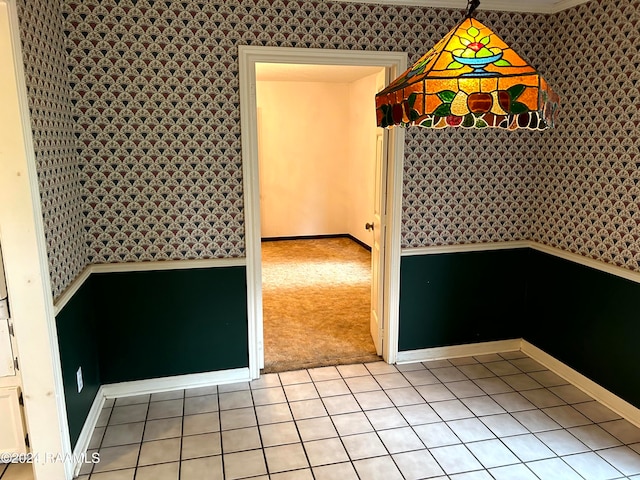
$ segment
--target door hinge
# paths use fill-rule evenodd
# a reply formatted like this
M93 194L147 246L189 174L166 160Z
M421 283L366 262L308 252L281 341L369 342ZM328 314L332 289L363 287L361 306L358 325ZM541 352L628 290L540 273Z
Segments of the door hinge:
M19 366L18 359L16 356L14 359L14 366L15 370L19 370Z
M10 335L15 337L14 328L12 323L10 321L8 324L8 330Z
M25 443L26 447L30 448L29 434L26 434L25 437Z
M22 393L21 391L18 399L19 403L20 406L24 406L24 398Z

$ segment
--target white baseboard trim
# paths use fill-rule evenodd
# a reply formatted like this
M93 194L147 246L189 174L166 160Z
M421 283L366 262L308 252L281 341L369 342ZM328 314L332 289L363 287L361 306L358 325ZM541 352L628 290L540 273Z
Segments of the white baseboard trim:
M105 402L105 398L102 385L98 390L77 441L73 453L73 459L74 463L73 467L74 477L77 476L82 466L82 459L84 454L86 453L90 443L92 435Z
M520 351L522 339L511 339L513 340L496 341L459 345L439 347L424 349L398 352L397 357L397 364L427 361L470 356L490 354L511 351Z
M619 415L638 427L640 427L640 409L637 408L588 378L527 341L522 339L521 351L527 355L589 395L596 400L606 406Z
M115 398L185 389L241 382L246 382L251 380L249 367L201 373L134 381L103 385L102 389L105 398Z

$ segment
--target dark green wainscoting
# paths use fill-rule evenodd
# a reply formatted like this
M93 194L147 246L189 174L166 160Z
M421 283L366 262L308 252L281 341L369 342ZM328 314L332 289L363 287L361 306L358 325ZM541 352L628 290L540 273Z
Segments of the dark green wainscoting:
M527 248L504 250L411 256L403 256L401 260L399 351L404 351L463 344L521 338L525 329L525 310L526 276L529 259Z
M99 328L100 376L103 384L169 376L248 367L248 331L245 266L180 270L99 274L94 275Z
M640 409L640 288L640 284L591 268L533 250L528 294L529 300L530 322L523 338Z
M99 358L97 345L99 333L96 329L92 279L90 277L75 294L59 313L56 317L57 334L58 338L69 430L72 448L74 448L100 385L99 364ZM82 392L77 392L76 371L82 366L83 380L84 386Z

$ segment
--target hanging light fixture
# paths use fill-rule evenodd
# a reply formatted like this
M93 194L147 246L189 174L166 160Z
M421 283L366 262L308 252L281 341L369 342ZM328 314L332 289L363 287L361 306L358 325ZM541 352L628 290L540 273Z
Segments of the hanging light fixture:
M524 128L535 130L543 130L554 125L559 103L559 99L539 73L492 31L474 18L474 12L480 4L480 0L469 0L465 18L407 71L376 95L377 123L379 127L406 126L419 126L429 128L462 127L467 128L480 128L495 127L513 130Z

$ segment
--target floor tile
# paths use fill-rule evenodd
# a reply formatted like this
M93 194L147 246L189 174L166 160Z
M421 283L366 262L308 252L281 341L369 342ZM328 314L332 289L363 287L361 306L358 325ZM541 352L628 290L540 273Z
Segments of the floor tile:
M312 468L316 480L358 480L358 477L352 464L350 463L342 463L317 467Z
M571 404L591 401L592 399L589 395L585 393L576 387L568 384L569 385L564 385L549 387L549 390L561 398L567 403Z
M259 431L257 427L250 427L234 430L223 431L221 435L222 443L222 447L225 454L249 450L258 449L262 447Z
M589 425L570 428L567 430L588 447L594 450L612 447L619 446L621 442L599 426L593 424Z
M373 433L366 433L353 435L342 437L343 443L351 460L358 460L371 457L387 455L387 451L377 434L372 432Z
M370 374L368 369L362 364L354 364L352 365L340 365L336 367L339 372L343 378L355 377L362 376L369 376Z
M410 425L419 425L429 423L438 422L442 420L429 405L425 404L399 407L398 410Z
M308 372L314 382L318 382L337 379L341 378L340 372L337 368L332 366L322 367L310 369L309 368Z
M304 400L289 403L290 410L292 415L295 420L299 420L318 417L328 415L327 410L321 399L311 399L309 400ZM335 396L330 398L336 398Z
M441 359L439 360L434 360L426 361L422 362L422 363L425 367L430 369L435 368L441 368L450 367L454 365L447 359Z
M393 455L393 459L403 475L405 480L417 480L445 474L428 450L417 450Z
M146 442L153 440L161 440L165 438L179 437L182 433L182 417L175 417L173 418L164 418L160 420L148 420L144 428L144 433L143 440Z
M351 413L361 411L361 408L353 395L349 394L350 395L344 395L333 397L327 397L322 399L327 412L331 415L335 415L343 413Z
M137 404L135 405L131 405L119 407L114 407L109 420L109 425L112 425L145 421L149 404Z
M398 407L403 406L419 404L426 402L421 395L417 391L414 387L404 387L402 388L397 388L385 390L385 392L393 404Z
M449 359L449 361L452 365L457 366L463 365L478 364L477 360L476 360L472 357L460 357L458 358L453 358Z
M519 374L511 375L501 377L501 379L515 390L518 391L522 391L543 388L541 384L540 384L528 375L523 373Z
M479 419L498 437L499 437L523 434L528 433L528 430L510 414L497 414L499 415L484 416Z
M447 400L451 400L456 398L454 394L442 384L435 384L431 385L427 385L421 386L416 387L417 392L428 402L434 402Z
M141 395L137 395L125 397L121 397L116 399L114 405L119 407L120 406L132 405L137 404L144 404L149 402L151 395L149 394L145 394Z
M302 384L285 385L284 388L286 397L289 402L319 398L319 396L314 384L312 383L306 383Z
M184 414L188 415L206 413L218 411L218 395L203 395L201 396L191 397L184 399Z
M488 474L486 470L482 470L480 471L476 471L458 474L452 475L448 478L452 480L493 480L493 478Z
M260 475L265 475L267 472L263 451L261 450L248 451L228 454L224 455L224 464L225 480L232 480ZM205 479L207 475L200 477ZM211 458L218 458L216 457L208 457Z
M390 389L408 387L411 385L402 374L398 372L394 373L384 374L378 375L374 375L374 378L383 389Z
M491 468L520 463L518 459L500 440L495 439L493 440L487 440L466 444L467 447L485 468Z
M185 399L187 398L204 395L213 395L218 393L218 386L207 386L203 387L199 387L191 388L185 390Z
M620 419L621 417L610 409L603 405L595 401L591 401L573 405L573 407L588 418L595 423L607 422Z
M524 464L517 464L502 467L492 468L489 471L495 480L539 480Z
M171 391L161 392L151 394L150 402L171 400L184 398L185 394L185 390L179 389L181 390L175 390Z
M546 387L551 387L561 385L565 385L569 383L558 375L548 370L544 370L546 371L532 372L528 374L541 384Z
M261 374L259 378L255 380L251 381L249 385L252 390L256 390L264 388L277 387L281 386L279 375L276 373L270 373L268 374Z
M508 412L515 412L529 410L537 408L518 392L510 392L508 393L496 394L491 396L496 402Z
M179 461L180 459L181 438L170 438L172 439L159 440L142 443L138 464L140 466Z
M457 367L451 366L450 367L438 368L430 368L431 373L442 382L451 382L467 380L468 379Z
M548 459L532 462L526 464L540 480L583 480L581 476L579 475L570 467L559 458L555 458L551 459Z
M477 416L484 416L505 413L505 410L490 397L487 395L467 398L461 398L461 400L465 405L468 408Z
M256 412L258 413L258 417L262 423L273 423L266 420L277 415L272 410L278 409L287 411L289 417L285 419L290 420L290 413L287 404L280 405L257 407L255 412L253 408L245 408L229 410L224 410L220 412L220 419L222 431L249 427L257 425ZM198 416L185 417L185 423L187 418Z
M138 480L178 480L180 463L178 462L171 463L167 463L155 465L138 467L136 472L135 479Z
M424 449L424 444L410 427L379 431L378 434L388 451L392 454L415 450Z
M217 394L236 392L237 391L243 391L250 390L250 382L240 382L236 383L224 384L217 386ZM216 392L205 393L208 394L212 394ZM204 392L200 394L205 394Z
M622 443L629 444L640 442L640 429L626 420L623 419L617 420L600 424L599 425L622 442Z
M260 425L289 421L293 420L289 405L285 403L281 404L277 404L255 407L255 416L253 413L253 409L245 409L247 410L245 423L251 421L252 414L254 419L257 414L257 420ZM222 412L222 422L223 428L238 428L236 427L226 427L224 413L235 412L235 409L228 412ZM240 426L251 426L250 424Z
M308 462L302 445L301 443L288 445L264 448L264 453L266 457L270 473L276 473L291 470L295 470L309 467Z
M320 397L325 397L341 395L349 394L350 391L346 383L341 379L333 379L335 380L330 380L318 382L315 383L315 386Z
M380 385L375 381L374 376L369 375L365 376L344 378L351 392L355 394L356 393L379 390L381 390Z
M501 379L497 377L492 377L488 378L481 378L473 380L483 391L489 395L499 394L511 392L515 390L511 387Z
M297 370L299 371L283 372L278 374L282 385L287 385L305 383L311 382L312 380L309 374L306 370Z
M330 439L317 440L304 443L304 448L306 452L309 463L312 467L348 461L349 459L341 440L338 438L328 438Z
M503 361L492 362L488 362L484 365L497 376L503 376L516 374L523 373L518 368L508 361L502 360Z
M125 469L121 470L111 471L100 473L95 473L90 476L90 480L133 480L137 469L132 468L130 469Z
M409 424L397 408L385 408L387 409L372 410L365 412L365 414L376 431L377 430L381 430L406 426Z
M106 427L108 423L113 410L113 408L106 407L101 410L97 420L96 422L96 426L99 427ZM144 420L144 418L140 418L142 419L136 420L139 421Z
M473 413L459 400L447 400L449 401L436 402L429 404L439 416L443 420L447 421L460 419L474 417Z
M252 390L253 401L254 405L258 406L279 403L283 403L287 401L283 388L279 386L275 387L264 388Z
M369 410L379 409L393 407L394 405L384 391L375 391L371 392L365 392L353 394L356 400L360 406L364 411Z
M353 462L355 468L361 479L374 480L403 480L402 475L398 469L390 456L384 456L360 460Z
M90 440L88 447L89 450L95 449L99 448L102 442L106 429L106 427L95 427ZM0 463L0 476L3 471L4 465Z
M539 410L530 410L526 411L513 413L512 416L520 423L531 432L534 433L556 429L560 429L562 427L546 414Z
M212 433L182 437L182 451L181 456L182 460L185 460L216 455L220 455L222 451L221 448L221 434L218 432Z
M607 462L593 452L589 452L563 457L563 460L587 480L609 480L616 479L621 477L621 473L614 468Z
M453 474L483 469L482 466L464 445L456 445L452 446L449 446L434 448L429 451L435 458L447 474Z
M640 474L640 454L625 446L621 446L609 449L600 450L596 453L606 460L614 467L626 476Z
M184 411L183 406L183 399L175 399L173 400L159 401L150 403L147 418L149 420L183 416Z
M527 357L522 358L509 360L511 364L517 367L521 371L526 373L538 371L543 371L547 368L531 358Z
M481 363L474 364L458 366L458 369L468 378L474 380L478 379L485 378L495 377L495 374L488 369Z
M318 418L309 419L298 421L296 422L300 436L303 441L308 441L326 438L337 437L338 434L330 417L320 417Z
M300 442L298 431L294 422L286 422L282 423L279 423L260 426L260 431L262 442L265 447L275 446Z
M369 432L374 430L363 412L355 412L357 413L344 414L333 416L331 418L340 436L342 436Z
M100 449L100 462L95 464L93 468L94 473L135 467L137 462L138 456L140 449L140 445L128 445L124 446L109 447Z
M252 395L250 390L242 390L244 391L239 391L224 393L220 393L218 397L220 411L225 410L253 407Z
M502 441L522 462L527 462L555 457L557 455L541 441L537 437L532 434L525 434L527 435L522 435L503 438Z
M557 455L560 456L584 452L590 450L586 446L575 437L565 430L554 430L550 431L537 433L536 436L539 439Z
M544 408L558 406L567 404L562 399L558 397L547 389L543 388L541 389L537 389L521 391L520 394L528 400L534 405L538 408Z
M416 371L403 372L404 377L408 380L411 385L416 386L434 384L439 383L439 381L429 370L425 369Z
M367 368L372 375L379 375L393 373L399 372L394 365L390 365L383 361L375 362L365 363L365 367Z
M136 423L131 423L107 426L102 442L102 447L107 447L139 443L142 441L143 431L145 424L144 422L140 422Z
M268 477L264 477L264 480L314 480L313 475L310 468L306 468L302 469L284 472L273 474ZM255 478L255 477L250 480L260 480L260 478Z
M453 445L461 443L460 440L448 426L447 424L443 422L429 424L416 426L413 429L425 445L426 447L431 448Z
M210 413L185 416L183 420L183 435L191 435L215 432L220 431L220 422L218 412Z
M450 428L462 442L471 442L496 438L495 436L481 421L476 418L470 418L468 419L456 420L447 422L447 424Z
M457 398L462 399L472 397L484 396L485 392L482 390L474 383L470 380L465 380L463 381L449 382L445 383L446 388L452 392Z

